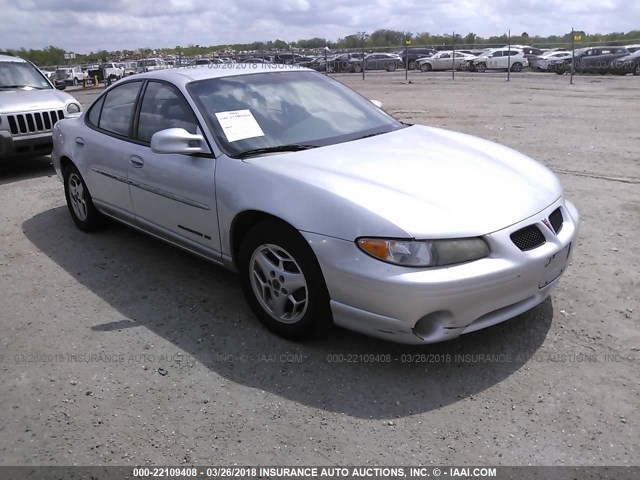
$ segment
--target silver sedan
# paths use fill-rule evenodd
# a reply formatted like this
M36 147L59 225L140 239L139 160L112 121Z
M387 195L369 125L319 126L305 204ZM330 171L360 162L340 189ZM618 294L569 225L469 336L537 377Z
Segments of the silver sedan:
M501 322L534 307L550 295L567 265L578 231L579 217L576 208L564 199L558 178L543 165L509 148L482 139L442 129L400 123L371 102L340 83L308 69L248 64L176 69L152 72L122 80L101 94L80 118L60 120L55 126L53 162L63 185L72 220L84 231L99 229L106 215L239 273L248 303L264 326L283 336L298 339L318 335L334 324L392 341L419 344L442 341Z
M423 72L447 70L457 69L458 70L462 69L463 65L475 57L472 55L461 52L446 51L442 51L430 57L421 58L416 61L416 66Z

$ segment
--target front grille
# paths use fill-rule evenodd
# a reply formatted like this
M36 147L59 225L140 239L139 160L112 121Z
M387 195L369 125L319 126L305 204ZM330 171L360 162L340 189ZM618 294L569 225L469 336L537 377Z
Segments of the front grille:
M53 110L49 111L7 115L7 119L12 135L26 134L50 131L57 121L64 118L64 114L63 110Z
M558 234L561 230L563 226L563 216L560 207L553 212L551 214L549 217L549 221L553 228L556 234Z
M530 225L519 230L511 234L510 237L513 242L520 250L525 251L531 250L543 245L546 241L544 236L537 225Z

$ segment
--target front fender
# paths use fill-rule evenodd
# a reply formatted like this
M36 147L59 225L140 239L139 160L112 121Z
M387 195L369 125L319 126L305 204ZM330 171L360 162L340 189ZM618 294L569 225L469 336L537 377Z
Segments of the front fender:
M300 231L315 233L350 241L373 232L381 236L396 238L411 238L410 234L387 220L364 208L320 187L278 172L267 170L256 165L222 155L218 159L216 170L216 192L220 235L222 253L230 256L232 251L231 240L231 227L235 217L244 211L260 211L281 219Z

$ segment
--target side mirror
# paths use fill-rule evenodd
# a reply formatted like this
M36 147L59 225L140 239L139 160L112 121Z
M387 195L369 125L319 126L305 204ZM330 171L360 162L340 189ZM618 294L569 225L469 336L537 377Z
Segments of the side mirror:
M54 85L57 90L65 90L66 88L66 82L63 80L55 80Z
M382 101L376 100L370 100L376 107L381 108L383 104Z
M182 128L172 128L158 131L152 136L150 144L152 151L156 153L167 154L210 154L211 152L203 136L198 134L191 134Z

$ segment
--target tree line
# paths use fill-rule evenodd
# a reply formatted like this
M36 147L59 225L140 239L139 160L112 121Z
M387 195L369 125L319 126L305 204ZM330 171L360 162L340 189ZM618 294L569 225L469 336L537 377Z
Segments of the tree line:
M42 49L21 49L7 50L10 54L28 59L40 66L59 65L70 63L96 63L115 58L142 58L159 54L172 55L179 55L191 57L247 51L259 52L291 50L338 49L366 49L404 46L408 41L413 46L446 46L454 43L458 46L468 48L482 48L488 46L500 46L508 43L547 47L568 47L572 40L570 32L563 35L540 36L536 35L531 36L526 32L510 37L506 34L484 38L473 33L464 35L451 33L436 35L426 32L416 33L385 29L380 29L371 33L358 32L333 41L318 37L289 42L279 39L264 42L260 41L244 44L212 45L208 46L194 45L155 49L145 48L134 50L112 51L102 50L85 54L76 54L76 60L65 60L65 54L70 52L52 45ZM640 43L640 30L634 30L626 33L590 34L576 30L574 34L580 36L580 40L576 41L576 48L586 45L610 43L615 44L623 44L633 42Z

